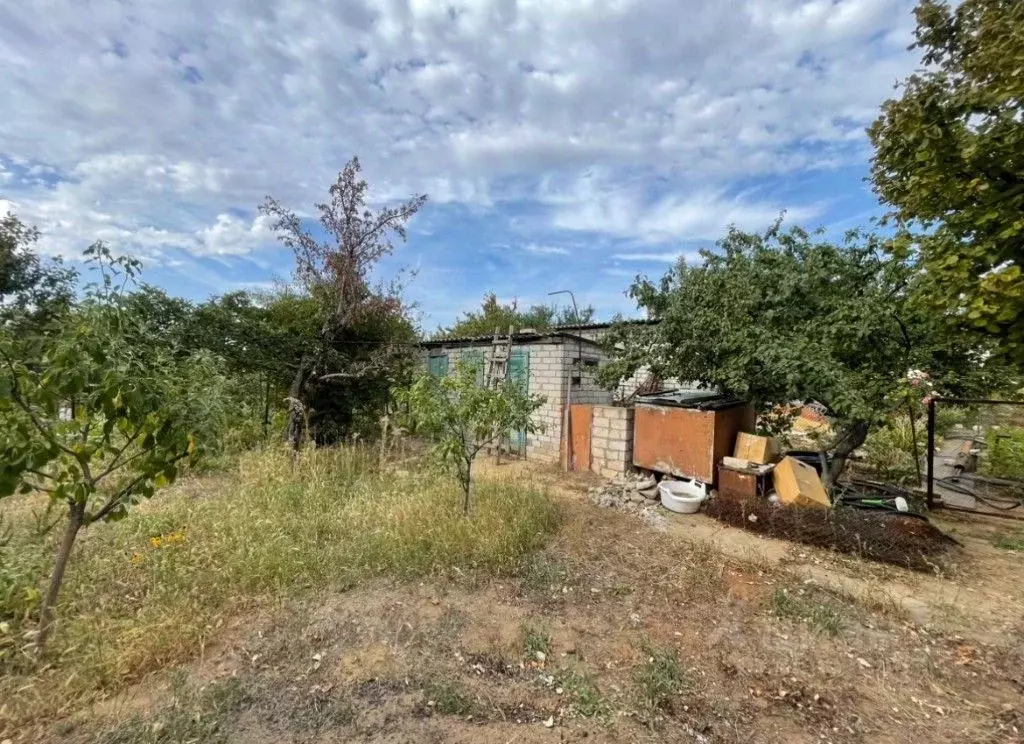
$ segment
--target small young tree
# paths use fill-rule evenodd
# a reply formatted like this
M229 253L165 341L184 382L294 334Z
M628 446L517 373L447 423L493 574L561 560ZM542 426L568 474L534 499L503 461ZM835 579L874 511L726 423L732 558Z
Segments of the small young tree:
M128 259L113 259L101 244L87 250L90 262L99 267L102 281L89 287L80 305L50 320L38 333L16 334L0 329L0 497L35 491L45 492L54 503L66 506L67 521L41 607L36 644L41 652L51 632L57 600L73 545L81 529L97 522L122 518L130 506L176 478L180 461L194 459L199 452L197 436L212 413L209 390L218 372L210 356L186 355L148 344L148 327L126 312L123 290L138 272L138 263Z
M508 379L491 388L478 384L478 367L460 360L451 374L444 377L437 377L424 372L399 397L401 402L407 403L417 430L435 438L434 455L441 465L454 471L463 493L463 512L469 514L473 462L479 452L513 430L524 430L530 434L539 429L530 417L544 402L544 398L528 394L520 384Z

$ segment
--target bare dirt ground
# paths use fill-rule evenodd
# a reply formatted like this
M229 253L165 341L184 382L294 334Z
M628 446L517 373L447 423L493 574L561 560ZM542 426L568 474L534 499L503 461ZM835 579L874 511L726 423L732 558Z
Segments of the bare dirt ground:
M548 485L562 507L564 524L558 536L521 577L501 581L468 575L413 584L380 583L240 615L185 668L155 673L124 693L60 722L44 735L43 741L92 742L507 742L1024 742L1024 566L1021 554L992 547L993 537L1020 529L1011 523L961 518L939 523L966 545L952 576L923 575L748 534L701 517L672 516L664 533L624 514L585 503L588 481L522 462L499 466Z

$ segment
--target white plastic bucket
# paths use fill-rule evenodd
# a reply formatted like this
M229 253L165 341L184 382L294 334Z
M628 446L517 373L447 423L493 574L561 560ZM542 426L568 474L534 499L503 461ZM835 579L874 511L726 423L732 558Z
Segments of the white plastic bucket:
M689 479L685 480L662 480L658 487L662 505L669 510L680 513L696 513L707 496L707 485L697 480Z

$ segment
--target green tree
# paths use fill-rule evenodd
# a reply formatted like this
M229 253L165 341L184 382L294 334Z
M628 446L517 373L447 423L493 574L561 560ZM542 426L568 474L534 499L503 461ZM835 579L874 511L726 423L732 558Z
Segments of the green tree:
M590 323L593 319L595 311L591 305L577 311L571 307L558 308L554 305L533 305L521 311L516 301L506 304L499 302L495 293L487 293L484 297L479 310L465 312L452 326L439 328L435 334L435 338L444 338L491 335L496 332L507 333L510 327L516 331L529 328L539 331L545 331L557 325Z
M88 260L102 278L87 289L82 303L49 320L39 333L0 333L0 497L37 490L66 508L67 523L55 557L49 585L42 601L36 645L41 651L51 631L56 604L68 561L80 530L99 521L121 518L130 506L176 478L180 462L193 459L199 454L202 434L216 416L218 367L208 355L185 354L143 342L156 329L125 310L131 304L124 291L139 269L137 261L113 258L99 243L87 251Z
M77 273L57 260L45 261L33 250L40 234L36 228L27 226L12 213L7 213L0 221L0 325L42 321L48 316L65 308L72 300Z
M530 416L544 403L544 398L528 394L521 384L508 379L491 388L478 384L478 366L461 360L450 375L439 378L423 371L410 387L400 393L399 400L408 405L411 417L417 430L433 437L435 441L433 453L439 464L453 470L463 493L463 512L469 512L473 462L480 451L514 430L524 430L531 434L539 429Z
M1014 0L967 0L953 4L931 0L922 0L916 10L916 43L910 48L921 50L924 67L904 81L901 97L886 102L869 133L875 148L872 175L877 194L894 208L892 216L904 231L901 250L917 252L928 281L919 296L955 324L966 324L996 339L997 349L1018 362L1024 361L1024 3Z
M777 404L813 399L827 406L837 420L837 434L830 446L834 460L826 479L832 482L842 472L848 455L863 442L870 428L901 403L893 397L910 368L929 370L933 380L950 392L966 392L981 374L980 357L965 341L951 334L929 314L908 300L918 273L912 263L887 256L878 237L851 232L839 246L815 237L798 228L782 230L778 224L762 234L732 231L718 244L719 252L704 251L702 265L689 267L683 260L657 284L642 278L631 287L631 295L660 323L652 325L621 325L613 328L607 343L617 357L598 374L610 385L647 365L657 377L696 381L748 399L764 414Z
M287 439L297 450L306 435L306 421L313 423L314 395L327 381L389 379L397 368L406 367L410 351L403 338L382 335L372 339L361 336L360 329L370 328L384 334L395 328L411 328L398 286L372 287L369 276L379 260L393 252L392 238L406 239L406 225L425 203L427 197L421 194L396 207L383 207L375 211L368 208L368 183L360 177L361 167L357 157L347 163L329 190L329 202L316 204L320 229L328 238L320 240L304 226L300 216L269 196L259 210L273 219L273 227L283 245L293 250L296 258L296 280L317 306L316 332L301 355L288 392L290 406ZM351 349L354 353L339 353L342 346Z

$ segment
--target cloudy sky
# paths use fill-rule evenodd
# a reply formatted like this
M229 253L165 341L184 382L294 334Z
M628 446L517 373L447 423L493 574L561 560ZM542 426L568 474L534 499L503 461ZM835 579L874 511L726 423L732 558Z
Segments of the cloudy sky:
M864 131L897 80L914 68L912 0L397 0L110 2L23 0L0 7L0 205L42 228L44 252L73 257L96 238L144 259L147 279L192 299L289 277L292 257L276 244L255 208L267 193L300 210L309 210L350 156L358 153L378 201L427 192L431 201L414 223L408 240L380 270L384 277L404 267L417 270L408 293L419 302L428 330L476 304L487 289L525 303L544 300L550 290L571 289L603 317L631 308L623 292L634 274L660 275L675 257L712 244L727 224L760 228L777 216L837 232L866 221L879 210L865 180L870 149Z

